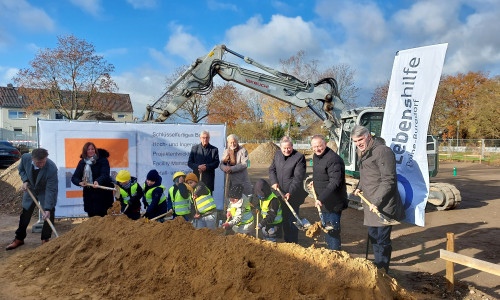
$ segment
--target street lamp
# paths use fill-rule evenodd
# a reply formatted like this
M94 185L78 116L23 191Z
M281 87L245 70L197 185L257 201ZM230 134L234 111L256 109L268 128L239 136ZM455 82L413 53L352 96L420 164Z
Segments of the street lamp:
M459 145L459 126L460 122L461 121L457 120L457 148Z

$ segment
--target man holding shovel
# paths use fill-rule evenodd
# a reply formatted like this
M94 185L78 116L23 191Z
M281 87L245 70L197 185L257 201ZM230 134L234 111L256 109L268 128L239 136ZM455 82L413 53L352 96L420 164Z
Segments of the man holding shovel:
M304 190L302 185L306 172L306 164L304 155L294 149L292 141L289 137L285 136L280 141L280 149L275 152L274 158L269 170L269 176L271 187L275 190L279 189L284 193L283 201L287 201L295 211L298 216L300 205L304 203L307 194ZM298 229L293 223L296 219L288 206L282 203L283 217L283 229L285 242L298 244Z
M396 221L400 221L405 218L405 214L401 199L398 191L395 156L391 148L387 147L384 140L379 137L372 137L368 129L364 126L356 125L351 132L351 138L357 147L357 154L359 158L360 178L358 185L353 194L357 197L362 191L364 196L370 200L370 204L363 203L364 211L364 225L368 227L368 231L369 239L373 246L374 255L375 259L374 263L379 268L384 268L386 272L388 271L392 250L390 235L393 227L387 222L381 222L381 218L376 214L377 210L386 219Z
M55 207L57 202L58 183L57 172L57 168L54 162L48 158L48 153L46 149L38 148L29 153L24 154L18 167L19 174L23 182L22 189L24 192L22 202L23 211L20 217L19 226L15 233L15 238L11 244L7 246L6 250L12 250L24 244L24 240L27 234L26 230L29 224L36 204L33 200L28 191L30 189L39 202L44 211L42 216L44 220L50 219L53 224L54 220ZM52 231L49 224L46 220L43 225L41 234L42 244L49 241Z
M312 192L318 195L314 205L322 212L323 219L321 221L323 226L328 228L326 239L328 249L335 250L341 250L341 239L340 234L341 230L340 221L342 211L347 207L347 196L345 176L345 166L341 157L326 145L325 137L321 135L315 135L311 140L311 145L314 153L313 158L313 181L309 183L309 188L315 190Z

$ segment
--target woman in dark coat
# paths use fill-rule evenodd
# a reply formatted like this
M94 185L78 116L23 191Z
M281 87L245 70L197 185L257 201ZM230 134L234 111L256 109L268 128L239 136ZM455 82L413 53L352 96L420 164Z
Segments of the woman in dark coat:
M83 194L84 210L88 215L89 217L98 216L102 217L106 215L107 211L113 204L113 191L96 188L92 187L92 185L97 185L109 187L115 187L110 176L110 167L108 159L109 155L109 152L103 149L98 149L93 142L87 142L83 147L81 158L71 179L72 183L83 188Z
M293 148L293 144L290 138L285 136L280 141L280 150L276 151L273 161L269 169L269 178L271 183L271 187L276 190L279 188L286 199L279 199L283 201L287 200L298 215L300 206L304 202L307 194L303 188L303 182L306 172L306 164L304 155ZM283 229L285 242L298 244L298 228L293 224L296 220L286 203L281 204L283 212Z

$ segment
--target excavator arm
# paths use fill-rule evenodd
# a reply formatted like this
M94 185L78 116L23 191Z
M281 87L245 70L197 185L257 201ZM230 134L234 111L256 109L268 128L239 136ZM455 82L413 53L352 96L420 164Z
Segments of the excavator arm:
M206 94L210 92L213 84L213 77L217 74L226 81L232 81L297 107L308 107L319 117L324 121L326 127L330 129L333 135L338 139L334 129L340 127L340 115L345 107L339 95L336 80L332 78L326 78L314 83L302 81L291 75L283 73L263 65L250 58L241 55L227 48L223 45L217 45L205 56L198 58L168 89L152 106L147 106L144 121L150 121L163 122L195 94ZM236 64L223 60L223 56L226 52L234 55L242 59L247 63L265 71L270 74L261 73L243 68ZM167 105L164 109L157 108L157 103L162 103L167 94L176 88L185 78L184 84L182 88ZM322 102L322 112L318 111L313 105L316 100Z

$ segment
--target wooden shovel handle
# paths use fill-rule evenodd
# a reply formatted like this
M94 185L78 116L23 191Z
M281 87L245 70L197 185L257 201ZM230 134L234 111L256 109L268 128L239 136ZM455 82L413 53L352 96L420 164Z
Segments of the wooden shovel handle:
M27 191L36 205L39 209L42 214L45 214L45 212L39 203L36 199L36 198L29 188L27 188ZM56 237L58 237L58 234L53 224L50 219L51 218L46 218L48 219L45 219L53 231Z

